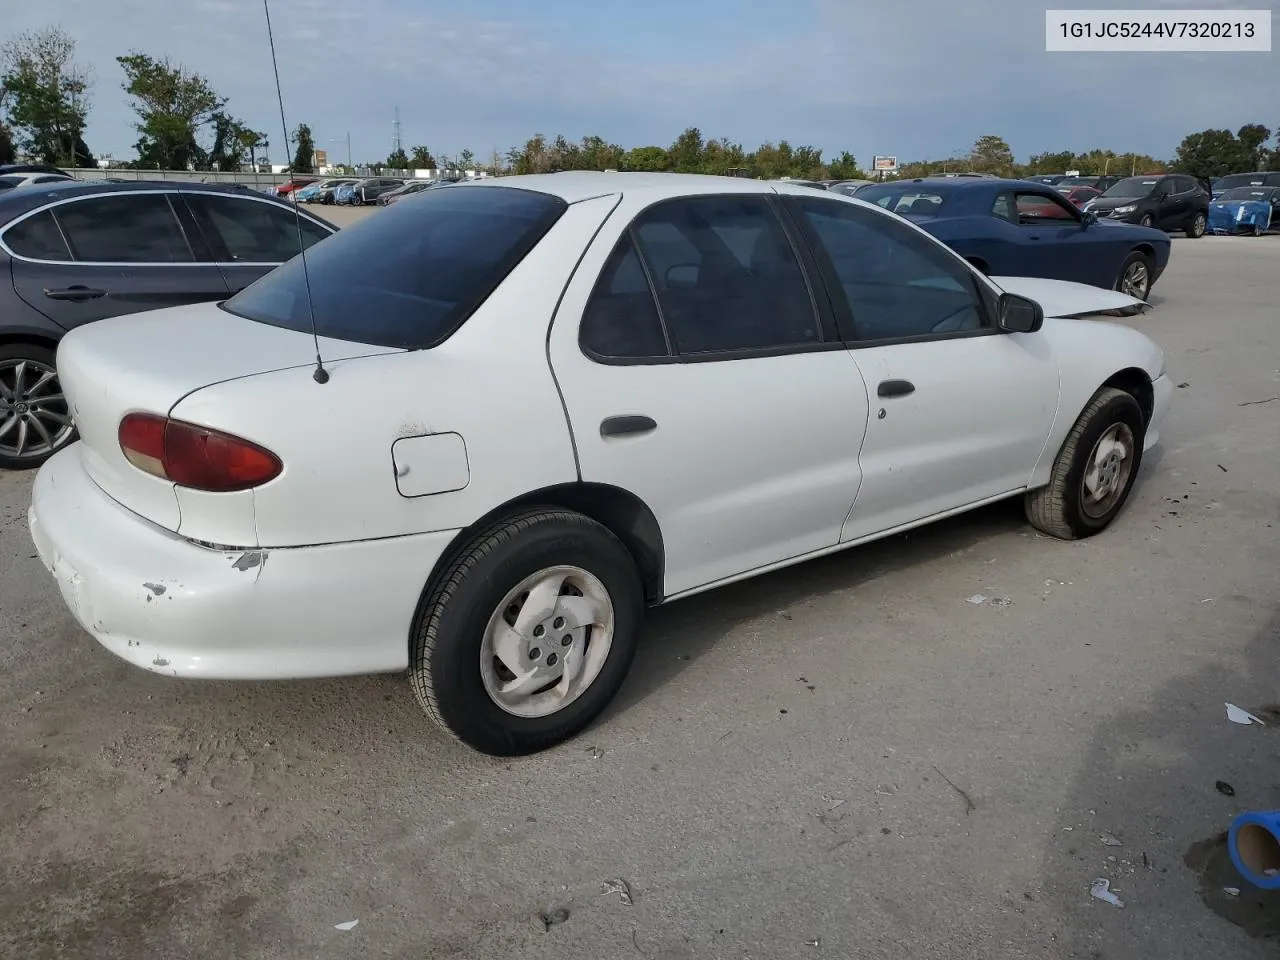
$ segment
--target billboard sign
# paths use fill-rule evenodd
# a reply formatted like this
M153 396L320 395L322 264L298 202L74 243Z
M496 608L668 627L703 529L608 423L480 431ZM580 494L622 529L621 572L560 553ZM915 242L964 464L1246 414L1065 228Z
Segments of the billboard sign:
M873 170L876 172L882 172L889 173L896 172L898 168L897 158L893 156L875 156L873 159Z

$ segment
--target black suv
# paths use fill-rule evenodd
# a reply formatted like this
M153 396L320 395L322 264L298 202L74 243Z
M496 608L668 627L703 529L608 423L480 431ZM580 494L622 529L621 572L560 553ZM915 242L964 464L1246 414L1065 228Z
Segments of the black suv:
M1180 230L1193 239L1203 236L1207 225L1210 195L1199 181L1190 176L1178 174L1126 177L1111 186L1100 196L1088 202L1084 209L1104 218L1170 231Z
M281 200L234 186L167 182L92 183L75 181L0 192L0 325L0 468L34 468L74 438L74 427L56 377L55 354L58 341L70 329L102 318L198 302L224 300L300 251L299 232L308 246L332 234L338 228Z

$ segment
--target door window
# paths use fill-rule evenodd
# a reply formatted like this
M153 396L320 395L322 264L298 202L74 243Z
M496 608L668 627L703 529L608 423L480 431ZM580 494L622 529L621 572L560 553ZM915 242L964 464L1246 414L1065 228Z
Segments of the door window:
M184 196L202 229L217 250L219 239L224 250L217 255L234 262L253 263L281 263L295 256L300 251L299 230L306 248L330 235L330 231L304 217L270 203L235 197L192 193Z
M47 209L17 223L4 233L4 242L15 255L36 260L69 262L72 258L52 213Z
M194 256L167 195L162 193L141 193L104 196L62 204L55 208L55 214L77 262L123 262L156 264L193 262Z
M1068 207L1054 196L1039 193L1019 192L1014 199L1019 223L1023 225L1036 225L1046 221L1065 221L1074 223L1077 217Z
M992 215L998 218L1012 223L1016 221L1012 196L1006 193L1002 193L997 196L993 204L992 211Z
M990 328L987 309L971 270L953 255L905 223L870 211L819 199L795 200L820 255L825 255L838 288L831 293L843 292L853 324L856 341L878 342L979 331Z
M797 346L821 342L822 337L814 302L796 252L767 198L743 195L672 200L652 207L638 218L633 226L638 246L649 267L666 326L680 355Z
M580 334L580 344L589 353L602 358L654 358L668 356L670 352L656 303L630 233L628 233L613 252L603 270L584 312Z

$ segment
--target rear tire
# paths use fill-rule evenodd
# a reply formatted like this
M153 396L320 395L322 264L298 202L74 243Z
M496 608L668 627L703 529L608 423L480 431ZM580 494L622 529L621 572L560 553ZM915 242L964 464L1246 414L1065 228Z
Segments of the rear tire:
M1074 425L1057 456L1048 485L1026 493L1024 502L1026 517L1033 526L1047 535L1066 540L1080 539L1099 533L1111 524L1128 499L1141 465L1145 433L1145 418L1137 400L1125 391L1104 387L1095 394Z
M69 409L56 375L55 349L38 343L20 342L0 345L0 468L11 470L33 470L77 438Z
M1191 218L1185 231L1185 235L1189 238L1196 239L1203 237L1206 231L1207 221L1207 216L1204 211L1197 211Z
M1150 257L1141 251L1135 250L1129 253L1123 261L1113 288L1117 291L1144 301L1148 300L1153 284L1153 264Z
M474 536L456 555L423 597L411 635L410 680L417 700L426 713L454 738L484 753L497 756L525 755L551 747L579 733L609 704L621 686L633 660L644 608L641 581L628 549L604 526L578 513L552 507L536 507L500 519ZM576 668L571 679L564 678L571 664Z

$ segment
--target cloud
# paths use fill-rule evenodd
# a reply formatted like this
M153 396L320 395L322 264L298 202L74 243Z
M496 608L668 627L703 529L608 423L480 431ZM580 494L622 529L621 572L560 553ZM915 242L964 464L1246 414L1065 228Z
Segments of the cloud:
M818 145L829 153L849 147L864 161L874 152L906 157L951 155L987 132L1005 137L1020 156L1051 149L1103 147L1169 155L1184 134L1207 127L1280 122L1272 96L1280 86L1280 59L1272 54L1051 54L1044 52L1044 7L1011 0L962 5L936 0L867 4L822 0L787 7L665 0L626 5L598 0L548 0L533 6L502 0L478 8L427 0L273 0L272 15L288 121L310 123L321 146L344 153L334 142L350 131L356 160L379 158L390 152L393 110L399 106L405 147L424 142L437 152L504 150L538 132L579 137L592 132L628 146L669 142L688 124L753 146L766 138ZM80 59L95 66L94 110L87 139L96 150L130 153L132 117L114 58L133 49L169 57L205 74L245 122L269 133L273 159L281 159L279 118L262 7L250 0L194 0L182 6L147 0L105 6L85 0L54 0L9 11L6 27L14 31L59 21L78 38ZM1161 0L1165 7L1233 8L1233 0ZM1132 4L1093 1L1094 8L1124 9Z

